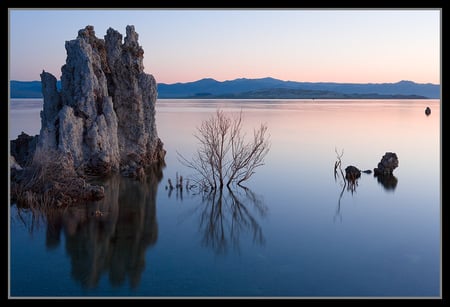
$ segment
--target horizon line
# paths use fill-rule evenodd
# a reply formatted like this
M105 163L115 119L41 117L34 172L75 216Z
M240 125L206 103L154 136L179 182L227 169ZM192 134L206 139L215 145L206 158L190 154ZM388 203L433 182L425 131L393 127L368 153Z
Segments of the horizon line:
M346 84L394 84L402 82L411 82L417 84L422 84L441 85L441 83L425 82L422 83L411 80L404 79L394 82L348 82L326 81L303 81L287 80L279 79L272 77L268 76L266 77L256 78L238 77L234 79L229 79L220 81L212 77L206 77L202 78L192 81L188 81L182 82L180 81L171 83L163 82L155 82L158 84L172 85L179 84L194 83L203 80L213 80L221 83L239 80L255 80L270 79L277 80L285 82L308 83L323 83ZM13 81L24 82L42 82L39 80L25 80L9 79L9 82ZM57 79L57 83L61 81L61 79Z

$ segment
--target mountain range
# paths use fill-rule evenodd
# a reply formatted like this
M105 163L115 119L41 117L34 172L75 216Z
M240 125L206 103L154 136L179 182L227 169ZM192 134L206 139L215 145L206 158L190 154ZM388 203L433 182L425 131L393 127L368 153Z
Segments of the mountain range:
M440 85L428 83L424 84L410 81L402 81L395 83L363 83L305 82L285 81L268 77L266 78L252 79L242 78L220 82L211 78L205 78L194 82L167 84L158 82L158 98L163 99L167 98L200 99L204 98L243 99L328 99L400 99L440 99ZM10 80L10 98L42 98L41 81L22 81ZM60 81L57 81L57 88L61 87Z

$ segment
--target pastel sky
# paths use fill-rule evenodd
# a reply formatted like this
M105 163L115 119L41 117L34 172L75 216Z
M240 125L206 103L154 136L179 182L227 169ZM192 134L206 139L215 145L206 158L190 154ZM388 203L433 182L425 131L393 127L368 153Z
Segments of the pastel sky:
M429 9L376 10L308 9L250 9L246 10L218 9L158 9L126 10L100 9L96 10L44 9L17 9L9 8L9 80L37 81L42 70L48 71L60 79L62 66L66 61L65 41L75 39L79 30L88 25L93 25L97 37L103 38L109 26L125 36L127 25L134 25L144 52L144 62L145 72L153 75L159 83L191 82L204 78L212 78L221 81L243 78L258 78L271 77L283 80L311 82L381 83L409 80L421 83L441 84L441 9Z

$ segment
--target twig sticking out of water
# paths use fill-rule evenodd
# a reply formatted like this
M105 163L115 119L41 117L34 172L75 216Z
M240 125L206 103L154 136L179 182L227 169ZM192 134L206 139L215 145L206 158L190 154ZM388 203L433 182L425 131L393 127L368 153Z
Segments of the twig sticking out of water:
M341 160L342 157L344 153L344 151L343 149L340 155L335 147L335 151L337 155L337 161L335 162L334 169L334 176L336 181L337 179L337 170L339 169L340 172L342 176L342 178L345 178L341 165L342 165ZM345 183L345 180L344 181Z

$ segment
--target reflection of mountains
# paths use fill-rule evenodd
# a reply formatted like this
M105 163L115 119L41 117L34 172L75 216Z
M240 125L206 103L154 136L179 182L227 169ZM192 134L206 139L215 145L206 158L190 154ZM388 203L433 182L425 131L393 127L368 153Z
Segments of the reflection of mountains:
M265 241L261 227L251 211L254 210L259 216L264 217L268 210L260 198L248 188L240 187L235 190L230 189L216 190L203 194L202 200L202 204L195 209L200 210L199 220L200 218L199 229L203 236L202 243L206 246L210 247L217 253L226 253L230 245L235 249L239 250L241 235L245 233L251 233L253 241L261 245Z
M140 283L141 274L145 267L145 252L148 247L156 243L158 235L158 225L156 219L156 208L155 204L158 184L162 177L162 173L160 169L154 174L150 175L144 183L117 176L110 177L104 184L105 188L105 198L100 201L91 203L86 206L69 208L56 214L48 214L47 247L58 245L62 227L66 236L66 250L71 258L72 266L72 276L85 287L92 288L96 286L102 274L108 273L110 281L113 286L120 286L128 277L131 287L135 287Z

